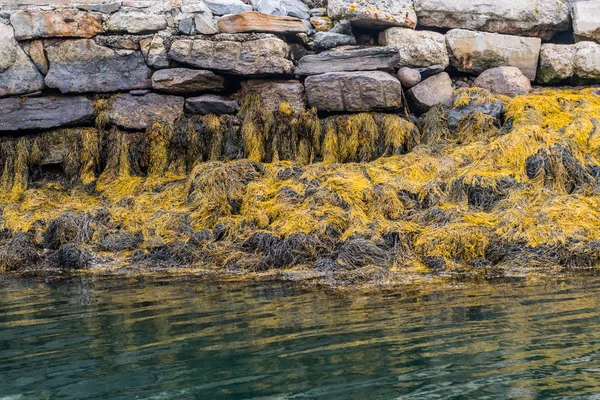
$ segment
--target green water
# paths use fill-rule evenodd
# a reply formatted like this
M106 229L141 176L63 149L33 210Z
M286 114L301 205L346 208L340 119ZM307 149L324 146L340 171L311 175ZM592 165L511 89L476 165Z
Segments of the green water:
M80 278L58 281L3 279L0 283L0 399L472 399L500 399L593 398L600 390L600 280L593 278L538 284L514 283L477 286L439 287L425 291L413 289L365 295L309 290L283 283L229 283L187 278L167 279Z

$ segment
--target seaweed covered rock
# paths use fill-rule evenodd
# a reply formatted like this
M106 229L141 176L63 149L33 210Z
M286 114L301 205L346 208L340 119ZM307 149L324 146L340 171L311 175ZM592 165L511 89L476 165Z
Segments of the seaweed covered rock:
M506 111L504 102L499 98L493 95L485 89L480 89L474 88L472 89L461 89L454 93L452 97L446 101L445 106L447 110L446 118L449 129L456 132L461 126L461 121L465 122L465 119L478 113L492 118L497 126L502 126L504 115Z
M138 253L133 256L133 261L137 263L142 263L147 265L152 268L176 268L189 267L202 260L203 252L197 248L190 245L184 242L176 241L163 246L156 247L145 253Z
M44 234L44 247L51 249L58 249L67 244L73 244L90 243L93 235L96 229L96 222L91 214L67 211L51 222Z
M46 262L50 268L54 268L62 270L77 270L88 269L94 265L99 263L100 259L88 248L80 244L74 243L69 243L62 246L55 252L49 256Z
M135 234L127 231L118 231L116 232L109 232L105 233L101 236L100 243L101 248L105 251L115 252L127 250L133 250L139 247L142 243L144 239L143 234L139 232Z
M20 271L36 267L42 260L42 252L38 245L35 243L33 234L26 232L21 232L15 234L8 242L4 244L0 250L0 271Z

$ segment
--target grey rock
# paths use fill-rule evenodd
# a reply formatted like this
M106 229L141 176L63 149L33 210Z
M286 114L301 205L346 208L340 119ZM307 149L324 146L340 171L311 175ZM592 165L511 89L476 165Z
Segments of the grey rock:
M148 66L158 69L165 68L169 68L169 62L166 47L165 49L164 39L160 35L156 34L151 38L143 39L139 42L141 51L145 59Z
M122 10L111 15L106 23L107 28L109 32L125 32L135 34L156 32L165 29L167 26L167 20L165 15L133 10Z
M84 96L69 97L53 96L52 97L20 98L10 98L0 99L0 131L8 132L32 130L43 130L67 126L92 123L94 114L92 102Z
M43 41L41 40L32 40L34 41L27 42L22 45L22 47L33 62L36 67L44 76L47 72L49 67L44 48Z
M600 1L584 1L574 2L572 6L573 32L577 40L585 41L586 40L600 41Z
M401 67L398 71L397 75L399 80L404 88L409 89L421 82L422 77L418 70L411 68L405 67Z
M571 45L543 44L541 49L537 75L537 82L544 84L558 82L571 78L574 74L574 62L576 51L576 47Z
M235 14L247 11L252 11L253 7L250 5L244 3L240 0L204 0L206 5L214 15L222 15Z
M318 49L328 49L341 46L352 45L357 45L356 39L353 35L349 35L341 34L329 31L330 32L317 32L314 36L314 43Z
M209 35L217 34L218 32L217 26L213 17L212 13L208 10L205 12L200 14L196 14L194 18L196 32L200 34Z
M333 33L336 33L346 35L353 35L353 30L350 21L346 20L341 20L343 21L339 21L330 31Z
M528 78L527 79L517 67L497 67L485 71L476 78L474 82L474 86L486 89L493 93L511 96L527 94L531 91L531 84Z
M290 104L293 110L297 112L305 111L306 107L306 98L304 86L301 82L292 80L285 81L267 80L250 80L242 83L243 89L248 92L257 94L261 101L261 109L268 111L277 111L281 103L285 101Z
M186 17L188 18L183 18L179 21L178 28L180 33L184 35L193 35L195 32L195 25L194 18L192 17Z
M418 72L422 75L421 76L422 79L426 79L430 77L438 74L445 71L445 67L441 65L433 65L429 67L420 68L416 68Z
M538 37L548 41L557 32L567 30L570 24L569 7L565 2L553 0L539 0L533 1L511 0L494 1L486 0L414 0L414 6L420 25L439 28L458 28L499 33Z
M80 4L76 7L81 10L94 12L98 12L106 14L110 14L118 11L121 7L121 2L108 2L110 3L88 4Z
M453 92L452 81L447 73L443 72L439 74L426 79L410 89L407 93L407 96L411 110L418 114L426 113L434 105L443 103L452 96Z
M184 105L184 98L180 97L150 93L144 96L133 96L129 94L117 95L113 100L110 108L107 112L109 123L128 130L144 130L152 124L152 122L159 121L165 123L171 123L183 115Z
M593 42L580 42L574 45L575 49L574 66L574 75L578 81L586 83L591 82L597 82L600 78L600 45Z
M151 92L147 89L138 89L136 90L132 90L128 93L134 96L143 96Z
M305 87L309 104L321 111L351 111L355 112L362 111L398 109L402 104L403 93L401 83L393 76L383 71L362 71L358 72L334 72L306 77Z
M477 74L491 68L502 66L513 66L519 68L531 81L535 80L536 73L541 45L541 39L482 32L477 32L458 29L453 29L446 34L446 41L449 53L451 66L462 72Z
M302 19L308 19L310 16L309 11L309 7L304 3L299 0L259 0L256 6L256 11L266 14L281 16L290 16Z
M235 114L239 107L237 102L222 96L208 94L202 96L187 98L185 102L185 112L191 114L198 114L202 115L211 114L219 115L224 114Z
M65 93L97 92L102 93L124 90L148 88L151 84L149 80L152 71L147 67L140 51L126 50L116 50L97 45L93 40L86 39L68 40L46 44L46 50L50 66L45 80L48 87L56 88Z
M0 97L11 95L25 94L42 90L45 86L43 76L23 50L15 40L13 28L9 25L0 23Z
M416 31L412 29L394 27L381 32L379 36L379 44L386 46L392 46L397 48L400 56L399 66L415 68L418 67L428 67L432 65L437 65L448 66L449 62L445 39L443 35L437 32L423 31Z
M194 39L179 39L174 41L169 52L169 59L203 69L209 69L238 75L251 76L277 74L290 74L293 70L293 63L287 59L289 52L289 47L283 40L270 36L236 36L232 35L224 37L261 38L241 42L237 41Z
M386 0L329 0L327 7L329 17L339 20L346 19L351 21L358 26L363 26L371 28L391 26L397 26L413 28L417 25L417 18L413 6L413 0L396 0L392 1Z
M212 71L181 68L176 68L172 69L165 69L155 72L152 77L152 85L155 90L176 94L197 93L212 91L220 91L224 89L225 83L224 78L213 73Z
M373 47L360 49L327 51L314 55L307 55L301 58L295 71L296 75L312 75L330 72L349 71L389 70L394 68L397 65L399 57L396 49L391 47Z
M311 17L314 17L327 16L327 9L325 8L312 8L314 9L310 9L309 13Z
M447 111L447 117L448 127L455 132L458 129L460 120L464 117L474 112L480 112L487 115L490 115L498 121L498 125L502 125L502 120L505 114L505 107L503 102L499 100L481 102L481 99L473 98L468 105L459 107L454 107L453 104L456 96L451 96L444 104L444 106Z

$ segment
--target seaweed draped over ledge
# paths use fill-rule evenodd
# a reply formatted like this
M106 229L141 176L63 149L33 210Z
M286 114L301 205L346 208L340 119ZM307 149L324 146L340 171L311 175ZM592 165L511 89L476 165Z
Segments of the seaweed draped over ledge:
M264 113L257 98L246 97L237 117L202 116L182 119L173 124L153 123L145 133L122 132L105 126L102 104L97 104L97 128L59 130L32 137L5 138L0 145L3 195L2 201L0 268L9 272L69 269L116 270L190 267L231 272L306 271L308 276L347 281L402 282L413 277L440 275L511 276L597 268L600 261L600 197L597 190L600 173L600 97L592 90L544 91L511 99L495 97L480 89L463 89L454 94L453 104L435 107L415 125L398 115L362 113L318 119L314 110L297 115L283 102L276 113ZM501 102L506 110L504 117L492 116L483 105ZM455 111L466 110L458 120Z

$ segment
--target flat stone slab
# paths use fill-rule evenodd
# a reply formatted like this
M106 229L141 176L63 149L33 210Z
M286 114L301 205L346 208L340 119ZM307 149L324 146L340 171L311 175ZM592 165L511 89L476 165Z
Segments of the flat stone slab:
M517 35L538 37L548 41L557 32L566 31L570 26L570 14L568 1L544 0L529 1L517 0L500 0L496 1L484 0L414 0L414 6L420 25L429 27L444 28L457 28Z
M212 91L220 91L224 89L225 85L225 81L223 77L217 75L211 71L203 70L198 70L183 68L173 68L160 70L154 73L152 77L152 85L155 90L176 94L197 93Z
M287 58L289 54L289 46L282 40L275 37L265 37L260 39L241 41L190 39L183 39L175 40L171 46L168 56L172 60L199 68L219 71L238 75L257 76L276 74L291 74L293 70L293 63Z
M117 126L121 129L143 131L153 123L151 122L160 121L166 123L171 123L183 115L185 99L182 97L155 94L151 93L143 96L134 96L130 94L116 95L111 102L111 107L107 112L109 123Z
M257 32L287 34L296 33L302 33L307 31L307 27L301 19L291 17L270 15L251 11L237 14L229 15L224 16L218 19L217 24L219 32L224 33L244 33Z
M449 64L449 60L446 45L445 36L439 33L428 31L417 31L406 28L392 27L379 34L379 44L394 47L398 49L400 67L408 67L412 68L427 67L434 65L441 65L446 68Z
M79 40L68 40L50 43L46 47L50 67L44 81L48 87L59 89L62 93L73 93L94 92L101 93L135 89L151 88L151 71L147 66L143 56L140 51L132 50L118 50L98 45L92 39L81 39Z
M84 124L92 124L94 113L91 100L82 96L69 97L57 96L51 97L23 98L10 98L0 99L0 131L7 132L50 129L54 128Z
M396 67L400 59L396 48L392 47L371 47L361 49L328 51L313 55L307 55L301 58L295 71L296 75L313 75L331 72L352 71L389 70Z
M403 94L401 84L396 77L381 71L363 71L359 72L334 72L306 77L305 87L309 104L321 111L364 111L394 109L401 107Z
M34 39L38 38L73 37L89 38L104 32L101 14L74 10L52 11L23 10L12 13L10 19L12 25L15 31L16 40Z
M198 114L202 115L213 114L217 115L226 114L232 114L236 113L239 107L237 102L229 99L223 96L208 94L202 96L187 98L185 102L185 111L190 114Z
M106 23L107 28L109 32L119 32L135 34L148 33L156 32L165 29L167 26L167 20L165 15L161 14L155 14L143 11L127 10L122 10L110 16Z
M337 20L350 20L355 26L362 26L370 28L376 27L397 26L413 28L417 25L417 17L415 13L412 0L329 0L327 4L327 15L331 18Z
M503 66L513 66L519 68L531 81L535 80L542 39L472 31L460 29L452 29L446 35L446 41L448 48L451 65L459 71L474 74L478 74L488 69Z

